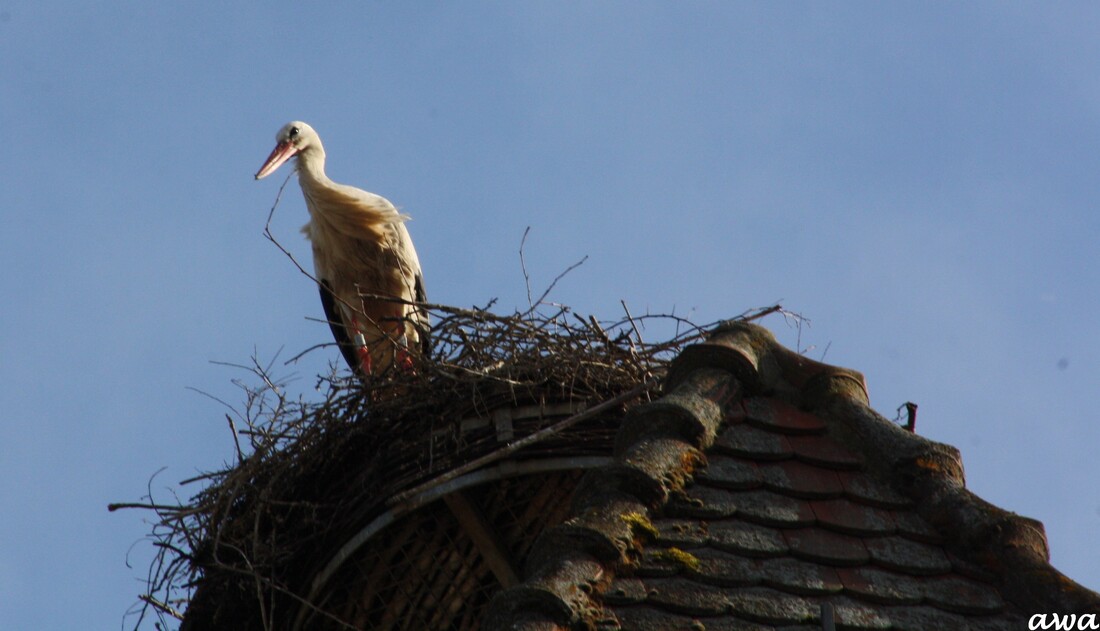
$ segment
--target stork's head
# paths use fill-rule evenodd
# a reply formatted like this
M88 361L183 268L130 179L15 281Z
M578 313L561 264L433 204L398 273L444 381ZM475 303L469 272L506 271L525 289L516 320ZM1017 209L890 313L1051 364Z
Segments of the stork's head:
M296 121L287 124L280 129L276 136L277 145L255 175L256 180L261 179L273 172L286 161L313 147L320 148L320 140L313 128L304 122Z

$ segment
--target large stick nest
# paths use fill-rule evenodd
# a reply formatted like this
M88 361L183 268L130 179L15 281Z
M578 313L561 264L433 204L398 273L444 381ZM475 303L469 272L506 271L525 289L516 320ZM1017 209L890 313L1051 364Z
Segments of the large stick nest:
M460 430L461 420L483 417L502 407L567 402L590 407L662 377L669 360L686 344L701 337L704 329L675 316L644 316L608 322L580 316L560 305L501 317L486 310L426 305L434 322L430 355L418 359L415 372L399 371L364 383L336 372L317 381L323 401L293 400L257 361L252 367L253 383L238 382L245 394L244 407L227 416L236 442L236 460L219 470L182 482L206 484L191 500L170 505L147 502L111 506L152 509L157 513L151 537L158 550L148 576L148 590L137 607L135 629L151 619L157 628L171 628L187 607L248 609L264 621L251 628L270 628L273 608L285 613L301 604L307 580L346 538L383 510L392 496L502 448L490 426L484 432ZM508 457L517 459L564 455L607 454L619 417L631 405L651 396L645 392L604 415L552 434ZM654 344L643 341L640 331L656 321L668 326L669 339ZM217 596L192 602L196 590ZM779 309L774 307L741 317L753 318ZM546 429L538 424L523 429L524 434ZM226 613L203 611L205 618Z

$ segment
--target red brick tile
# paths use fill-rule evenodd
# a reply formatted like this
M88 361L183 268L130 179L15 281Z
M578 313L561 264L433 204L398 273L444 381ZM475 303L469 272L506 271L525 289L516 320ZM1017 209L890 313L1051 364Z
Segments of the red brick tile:
M709 544L718 549L739 554L747 557L762 558L779 556L787 553L789 548L780 531L772 527L763 526L734 519L727 519L709 523Z
M741 424L726 428L718 437L714 445L714 449L719 452L754 460L781 460L789 458L794 454L791 445L786 436L767 432L745 424Z
M886 536L888 537L870 538L864 540L866 547L875 563L888 569L915 575L932 575L941 574L951 571L952 566L942 548L909 540L898 536Z
M667 549L651 546L644 549L637 565L633 570L633 574L646 579L655 578L665 578L679 575L685 571L684 564L673 556L667 554Z
M874 536L878 535L891 534L897 530L892 514L888 511L854 503L846 499L812 501L810 504L820 524L826 528L848 534Z
M651 520L658 533L656 540L660 545L683 547L694 547L704 545L709 537L707 523L696 519L673 519L664 518Z
M696 581L679 578L651 579L645 581L647 589L647 603L664 608L672 612L696 616L710 616L724 613L730 610L730 599L723 589L702 584Z
M698 618L679 614L675 614L650 606L633 606L629 607L616 607L614 613L621 630L628 631L774 631L775 627L755 624L742 619L729 616Z
M646 588L642 580L635 578L615 578L607 588L602 592L602 599L606 604L619 605L637 603L644 601L646 597Z
M769 431L790 434L822 434L826 429L825 423L819 418L778 399L753 397L743 401L747 422Z
M742 494L735 492L700 484L692 484L671 497L665 508L665 516L672 517L712 519L731 516L739 511L739 507L735 500Z
M927 579L924 584L926 597L929 604L945 610L964 614L975 615L996 613L1002 610L1005 604L998 592L990 586L955 575Z
M917 631L908 629L899 629L893 625L889 616L879 607L871 606L865 603L842 596L830 598L829 601L834 605L834 620L837 628L865 631L884 631L888 629L899 631ZM930 627L926 629L921 627L920 631L927 631L931 630L940 631L947 629L947 627ZM951 631L955 631L964 627L951 628Z
M989 569L978 565L970 561L965 560L950 552L946 552L947 556L952 566L954 572L962 576L983 582L990 583L995 582L998 578L997 574Z
M862 458L847 449L834 439L828 436L789 436L789 443L797 458L805 462L816 465L835 469L846 470L859 469L862 465Z
M829 531L814 527L784 531L783 535L791 549L792 554L799 558L835 566L852 566L864 564L869 560L870 556L861 539Z
M757 561L752 559L714 549L699 549L690 551L695 557L698 562L698 566L690 569L689 575L701 582L722 587L746 587L759 585L763 579Z
M708 457L708 465L704 468L697 470L696 479L705 482L709 485L738 490L747 490L760 487L762 483L756 462L716 454Z
M882 482L873 478L868 472L838 471L838 476L844 487L845 493L854 500L863 503L882 508L897 509L912 507L912 501L900 495L888 487Z
M841 591L843 586L834 569L818 564L787 557L758 562L758 571L762 576L765 585L788 593L811 596L827 595Z
M803 597L785 594L771 589L758 588L752 589L738 590L730 596L730 605L733 612L743 617L759 622L776 625L790 625L812 622L818 617L819 605Z
M894 512L894 518L898 528L898 533L907 538L926 543L937 544L943 542L943 537L929 524L921 517L913 511L905 511L899 510Z
M736 494L730 499L737 508L737 516L743 519L764 525L790 528L812 524L817 519L806 501L776 494L766 491L749 491Z
M837 573L847 593L858 599L886 605L911 605L918 604L924 599L924 593L920 579L868 566L856 568L838 568Z
M976 631L993 628L1002 629L1023 629L1027 626L996 624L992 627L986 627L976 620L955 614L939 610L929 606L906 606L883 609L883 613L892 625L888 628L909 631L944 630L959 630Z
M746 411L742 401L738 401L727 405L726 412L725 422L731 425L744 422L746 418Z
M789 460L776 463L762 464L759 468L759 476L763 481L765 488L778 492L808 499L836 497L841 494L843 487L835 471L811 465L794 460Z

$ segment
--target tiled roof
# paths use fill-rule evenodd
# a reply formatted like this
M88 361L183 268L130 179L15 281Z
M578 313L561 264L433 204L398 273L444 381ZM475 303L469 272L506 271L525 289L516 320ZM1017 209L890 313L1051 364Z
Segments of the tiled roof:
M811 361L780 346L766 330L750 324L730 323L703 343L685 349L672 367L661 399L634 409L618 433L613 464L587 473L576 491L569 520L544 532L527 559L524 582L497 595L483 624L486 629L546 630L583 628L657 630L820 629L826 616L842 629L1021 629L1032 612L1100 612L1100 597L1051 568L1042 524L991 506L965 489L959 451L907 432L870 410L862 374Z

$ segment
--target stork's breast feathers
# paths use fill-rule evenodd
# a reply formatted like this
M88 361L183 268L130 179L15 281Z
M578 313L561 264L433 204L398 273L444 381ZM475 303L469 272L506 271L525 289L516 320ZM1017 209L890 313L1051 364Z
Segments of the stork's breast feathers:
M314 220L318 219L332 229L350 237L381 242L393 233L392 227L409 219L407 215L400 214L392 204L383 197L351 187L336 185L329 187L315 187L307 191L303 188Z
M358 294L378 294L409 300L414 299L416 279L420 273L419 263L408 232L401 223L374 223L367 225L351 226L327 213L314 213L304 230L311 240L316 271L319 277L329 279L337 296L346 300L353 299Z

